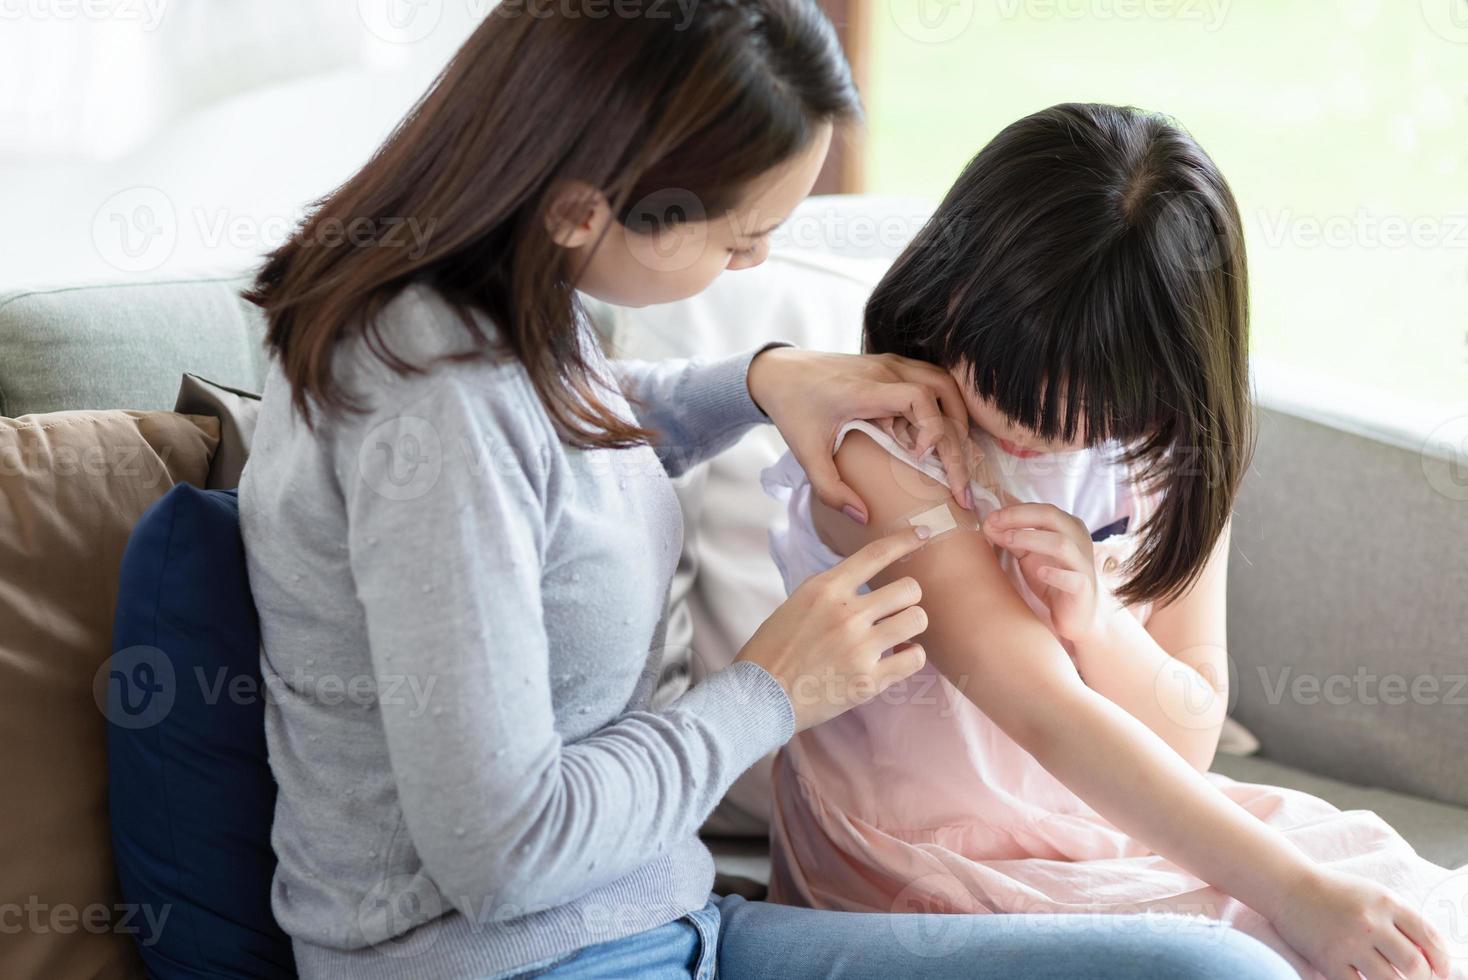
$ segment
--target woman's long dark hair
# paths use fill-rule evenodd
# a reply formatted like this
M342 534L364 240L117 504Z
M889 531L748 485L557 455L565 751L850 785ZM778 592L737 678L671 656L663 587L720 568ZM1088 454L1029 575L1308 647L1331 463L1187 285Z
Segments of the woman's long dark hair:
M860 115L859 100L833 28L813 0L698 0L691 6L667 4L610 5L600 0L507 0L495 8L365 168L321 203L287 243L272 253L247 298L266 310L267 342L292 387L294 404L310 424L314 409L351 410L359 407L331 371L339 342L360 335L376 356L401 373L422 369L396 356L374 322L383 307L409 283L426 282L456 306L482 354L501 346L521 361L553 421L569 442L588 447L627 446L650 434L608 409L596 395L596 381L579 348L574 274L544 226L551 188L572 179L602 190L619 220L640 230L677 220L677 215L632 214L638 202L658 202L672 190L713 216L734 206L751 180L799 154L822 122L842 122ZM433 232L421 254L390 246L408 219ZM476 311L496 324L499 345L474 321Z
M1130 108L1068 103L1038 112L1007 127L971 161L927 225L880 283L865 310L865 347L872 353L895 353L965 370L976 391L1015 422L1049 440L1120 441L1148 491L1160 493L1160 505L1146 523L1118 596L1125 602L1176 598L1196 580L1225 527L1254 443L1247 356L1248 313L1245 251L1237 205L1219 169L1188 133L1167 117Z

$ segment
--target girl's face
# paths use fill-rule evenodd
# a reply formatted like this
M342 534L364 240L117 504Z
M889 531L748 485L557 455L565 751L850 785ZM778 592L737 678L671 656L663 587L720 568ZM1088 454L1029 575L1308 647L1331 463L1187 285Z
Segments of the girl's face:
M698 221L684 222L650 233L634 231L614 220L602 194L576 224L549 227L552 234L567 250L571 268L584 268L576 285L582 292L615 305L639 307L676 301L701 293L724 271L754 268L768 256L770 235L808 195L824 163L832 137L832 125L824 123L798 155L753 181L741 204L726 214Z
M1069 442L1045 440L1030 430L1014 423L991 401L980 396L974 391L966 370L961 364L950 369L950 373L957 382L971 419L975 425L989 434L1004 451L1021 458L1078 451L1087 447L1084 431L1078 431L1075 439Z

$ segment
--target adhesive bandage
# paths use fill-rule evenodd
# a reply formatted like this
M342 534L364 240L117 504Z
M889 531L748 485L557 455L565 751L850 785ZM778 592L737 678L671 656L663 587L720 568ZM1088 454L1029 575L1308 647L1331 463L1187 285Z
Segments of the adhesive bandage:
M927 540L932 541L957 530L977 531L988 514L1001 506L998 496L995 492L975 484L971 488L974 495L974 507L972 511L958 510L947 501L926 507L903 518L901 526L927 528Z
M958 525L946 504L941 503L920 513L907 518L907 523L914 527L926 527L929 532L929 540L935 539L945 533L957 529Z

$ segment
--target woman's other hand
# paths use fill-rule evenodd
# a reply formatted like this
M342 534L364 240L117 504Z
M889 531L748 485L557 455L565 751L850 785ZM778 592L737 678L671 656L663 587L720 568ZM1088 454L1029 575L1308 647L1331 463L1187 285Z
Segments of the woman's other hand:
M736 658L756 663L770 673L785 689L794 710L796 732L817 725L873 698L925 665L925 651L911 639L927 629L927 616L919 605L921 590L913 578L902 578L862 595L857 591L887 566L923 546L927 529L908 529L875 540L825 572L809 577L761 626Z
M776 346L757 354L749 369L748 384L752 399L776 425L797 461L803 466L820 501L864 525L870 512L858 494L842 480L833 461L836 433L848 421L903 417L917 430L916 451L920 455L933 447L940 456L953 498L971 509L968 460L979 455L969 439L969 416L955 379L946 371L934 365L893 355L852 355L815 352Z

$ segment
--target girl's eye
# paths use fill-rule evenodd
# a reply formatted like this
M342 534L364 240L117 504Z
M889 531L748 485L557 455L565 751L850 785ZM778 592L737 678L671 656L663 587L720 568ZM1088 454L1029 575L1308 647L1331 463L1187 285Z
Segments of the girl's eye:
M730 248L729 251L732 256L741 257L750 255L754 253L756 249L756 246L750 246L745 248Z

